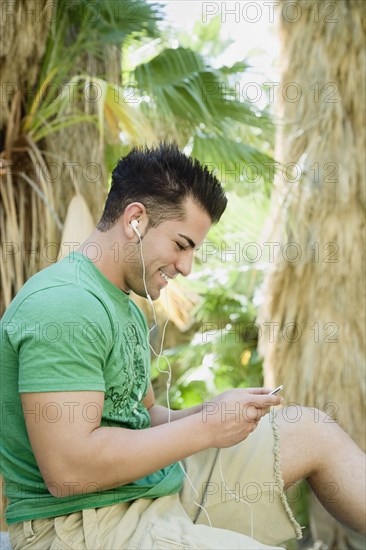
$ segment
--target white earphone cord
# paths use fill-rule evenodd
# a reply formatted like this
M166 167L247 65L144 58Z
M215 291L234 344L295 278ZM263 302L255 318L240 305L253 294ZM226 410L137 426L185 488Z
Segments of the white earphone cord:
M168 412L168 423L171 423L171 416L169 392L172 375L172 369L168 358L162 353L166 329L168 323L170 319L170 313L167 289L165 291L165 295L167 314L167 318L164 324L163 329L159 353L156 352L150 342L150 335L152 331L158 325L155 308L152 300L148 292L146 282L146 269L143 254L143 246L142 239L139 233L135 229L135 232L139 239L140 249L140 253L142 264L144 289L148 300L152 308L154 320L154 324L149 330L147 336L147 342L151 350L157 359L157 368L159 372L168 375L166 390L166 397ZM237 496L235 492L229 489L224 479L222 468L221 453L222 449L219 449L218 454L218 462L221 479L227 493L231 495L236 499L249 506L251 518L251 537L254 538L254 528L253 513L251 504L244 499ZM196 496L198 500L199 495L188 475L181 461L178 462L191 487ZM210 527L212 527L212 523L209 515L205 507L194 499L194 504L202 510L206 515ZM159 368L159 364L161 357L165 360L168 366L168 370L162 370Z

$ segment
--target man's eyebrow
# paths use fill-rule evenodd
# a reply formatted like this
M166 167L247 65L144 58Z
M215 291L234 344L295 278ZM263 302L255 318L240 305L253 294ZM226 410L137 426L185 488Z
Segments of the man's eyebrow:
M181 234L177 234L181 237L187 240L188 243L193 250L196 246L195 242L189 237L185 235Z

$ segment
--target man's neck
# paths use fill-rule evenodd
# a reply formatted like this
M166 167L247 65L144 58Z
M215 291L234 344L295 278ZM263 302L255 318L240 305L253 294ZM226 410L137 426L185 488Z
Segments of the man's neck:
M114 238L114 234L113 227L110 231L102 232L96 229L92 233L76 251L89 258L92 263L99 269L104 276L118 288L124 292L129 293L129 289L124 288L124 279L121 267L123 263L118 261L121 244L117 238Z

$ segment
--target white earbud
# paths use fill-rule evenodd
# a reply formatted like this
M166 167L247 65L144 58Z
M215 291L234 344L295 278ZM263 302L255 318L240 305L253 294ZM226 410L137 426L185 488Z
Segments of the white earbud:
M139 223L137 220L132 220L130 223L130 224L132 228L139 238L141 238L141 235L138 229L137 228L137 227Z
M132 228L138 237L139 238L140 250L142 264L143 270L143 281L147 298L150 304L154 308L152 299L149 294L147 290L146 284L145 273L146 269L145 268L145 264L142 249L142 237L137 227L139 223L138 220L131 220L130 224Z

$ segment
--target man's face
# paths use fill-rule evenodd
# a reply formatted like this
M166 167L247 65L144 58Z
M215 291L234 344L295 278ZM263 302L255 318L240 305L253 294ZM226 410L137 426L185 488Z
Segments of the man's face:
M194 251L202 244L212 223L208 214L190 198L185 202L185 210L186 214L184 220L179 221L173 220L163 222L155 228L150 228L142 238L142 250L145 266L145 277L147 290L153 300L159 299L160 291L169 284L169 279L173 278L180 274L187 276L191 270ZM143 281L143 271L140 250L138 250L130 263L125 264L124 275L124 290L131 290L143 297L147 297Z

